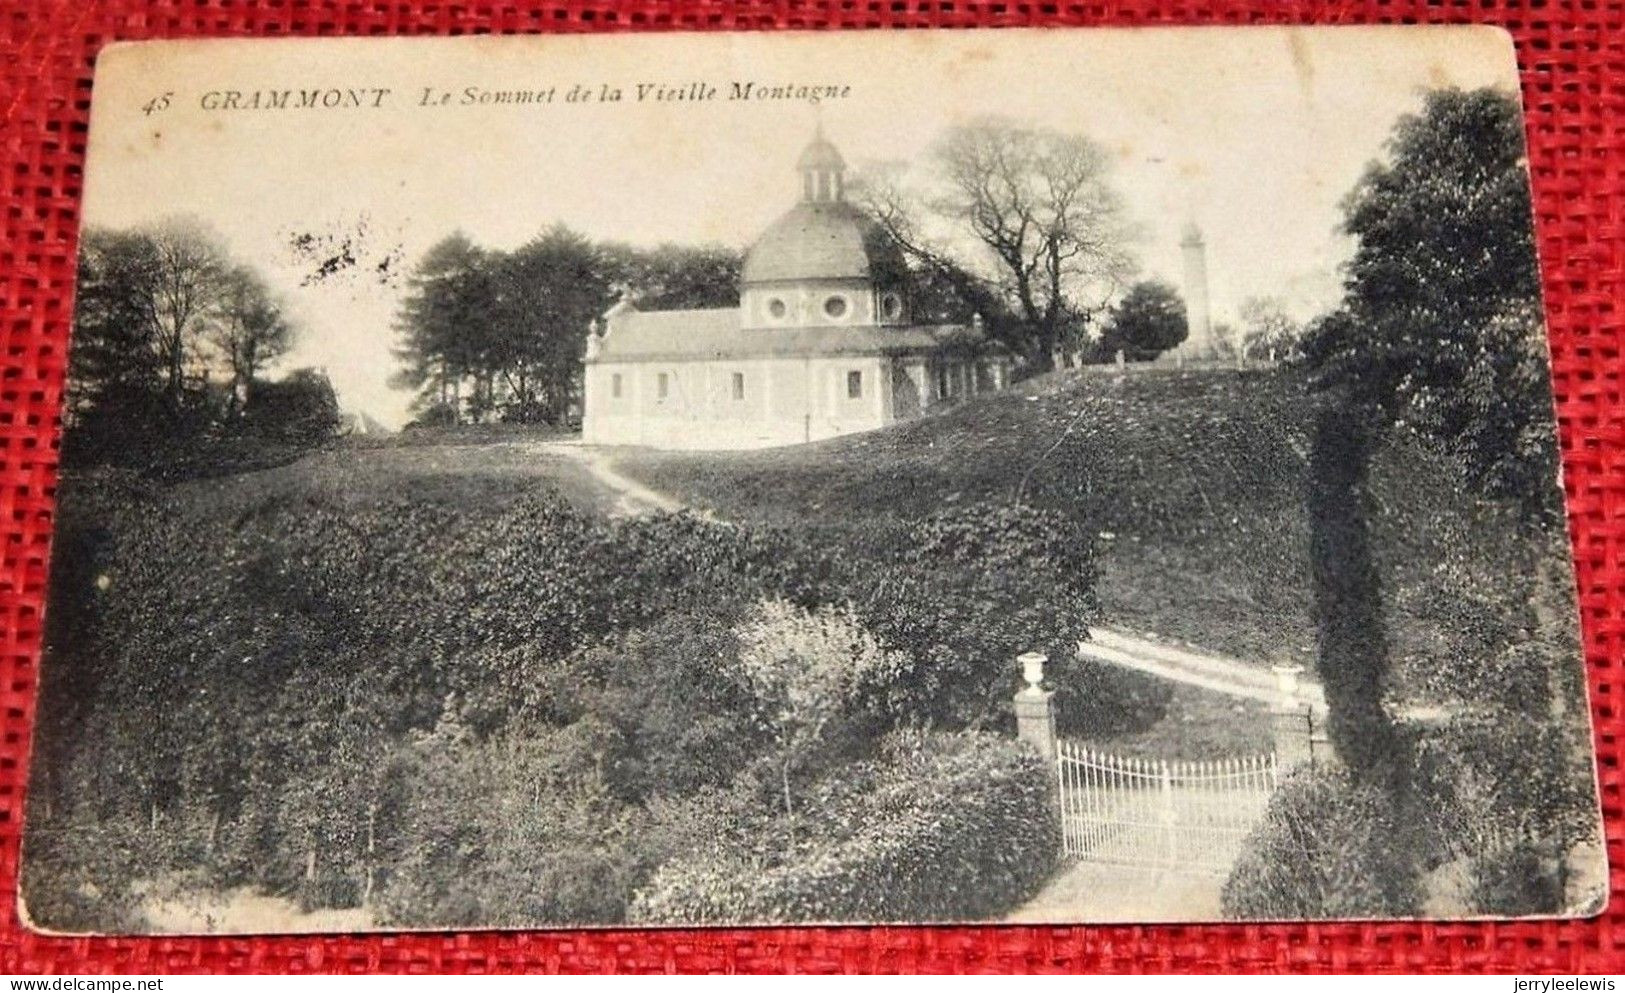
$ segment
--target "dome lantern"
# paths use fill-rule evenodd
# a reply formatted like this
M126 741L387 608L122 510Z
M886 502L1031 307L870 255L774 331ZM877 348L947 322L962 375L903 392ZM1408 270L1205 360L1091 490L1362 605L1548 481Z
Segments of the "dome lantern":
M798 158L797 167L802 183L802 200L812 202L833 202L842 200L845 164L837 149L824 136L820 124L813 138Z

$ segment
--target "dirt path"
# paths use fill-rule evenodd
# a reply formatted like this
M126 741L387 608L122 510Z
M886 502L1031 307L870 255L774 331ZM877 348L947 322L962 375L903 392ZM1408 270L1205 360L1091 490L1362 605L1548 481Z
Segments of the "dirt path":
M1272 703L1279 699L1280 691L1274 673L1261 667L1225 657L1203 654L1187 648L1154 641L1106 628L1091 628L1091 640L1079 644L1079 654L1086 658L1231 696ZM1295 699L1323 713L1326 707L1324 692L1318 684L1299 678Z
M1180 922L1221 919L1223 876L1143 868L1080 860L1061 869L1035 898L1012 913L1008 920L1015 923L1082 922ZM1262 667L1107 628L1091 628L1091 639L1078 645L1079 654L1085 658L1237 698L1276 703L1283 692L1274 673ZM1300 679L1293 698L1324 713L1326 700L1320 685Z
M650 488L614 470L609 454L600 449L577 442L563 441L527 443L537 451L570 459L578 463L600 484L615 495L616 501L612 514L616 516L635 516L648 513L673 512L684 509L684 505L678 500Z
M1005 918L1008 923L1152 923L1210 921L1222 919L1220 896L1224 879L1217 876L1173 873L1169 871L1080 861L1060 870L1036 897Z

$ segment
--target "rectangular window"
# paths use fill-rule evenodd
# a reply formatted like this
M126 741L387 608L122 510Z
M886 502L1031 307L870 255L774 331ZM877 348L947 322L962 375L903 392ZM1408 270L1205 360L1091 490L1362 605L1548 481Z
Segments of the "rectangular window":
M622 375L618 373L612 374L611 387L611 393L613 398L621 398L622 394Z
M667 373L662 372L658 374L657 381L657 397L662 400L667 399L669 392L669 379Z
M847 394L848 398L853 399L861 398L863 394L862 381L862 371L854 370L847 373Z
M745 396L745 378L743 373L739 372L733 372L731 382L732 398L737 401L743 400Z

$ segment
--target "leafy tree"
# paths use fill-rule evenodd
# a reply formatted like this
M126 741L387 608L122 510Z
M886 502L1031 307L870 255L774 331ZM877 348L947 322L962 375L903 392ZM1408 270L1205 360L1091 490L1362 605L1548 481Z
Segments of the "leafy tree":
M742 255L736 250L718 245L690 246L664 244L652 249L640 249L617 244L602 247L607 273L632 291L642 309L687 309L737 307Z
M74 369L81 403L102 399L118 402L150 397L173 419L185 406L188 367L202 356L202 346L225 282L226 255L212 234L191 220L176 218L151 227L119 232L92 229L86 233L80 252L82 281L75 327L78 355Z
M1241 303L1239 310L1241 329L1239 335L1239 350L1244 357L1266 359L1272 361L1289 357L1296 352L1304 327L1288 315L1279 300L1267 297L1251 297Z
M171 411L179 411L185 399L187 364L198 356L213 310L223 293L228 262L226 254L214 234L191 219L174 218L157 225L147 234L153 253L150 311L154 317L153 340L163 367L165 396Z
M1109 314L1099 347L1111 355L1121 350L1130 360L1149 360L1184 341L1189 333L1184 303L1172 286L1159 281L1144 281L1134 285Z
M150 236L142 232L88 228L81 237L70 371L68 412L70 420L105 413L111 419L147 424L159 402L163 370L156 341L157 325L155 290L157 279L157 252Z
M874 166L856 179L854 195L920 268L946 281L966 301L992 294L1004 307L977 306L988 319L1008 308L1019 320L989 322L990 331L1042 369L1051 366L1054 352L1076 341L1135 267L1127 248L1132 233L1120 201L1108 178L1109 157L1099 145L1084 136L1024 125L1004 118L988 117L950 128L933 147L923 189L911 189L908 175L897 166Z
M886 650L860 623L848 607L826 606L811 613L785 600L768 599L757 604L754 614L739 627L739 669L758 700L760 716L782 749L780 765L782 794L791 850L795 847L791 778L796 766L807 761L808 753L822 744L828 731L849 711L866 683L884 673L901 671L908 665L900 653Z
M589 324L604 311L612 297L610 274L600 251L584 236L563 225L554 225L541 235L507 255L496 257L493 263L500 300L496 307L490 350L483 357L493 375L503 378L513 399L511 419L561 421L576 395L577 369Z
M247 267L237 266L223 273L216 314L207 331L207 339L223 358L230 372L232 384L231 404L238 409L246 402L251 385L266 366L287 353L293 343L294 333L280 306L259 275Z
M261 278L253 269L233 262L210 232L187 219L172 219L156 225L123 231L89 229L80 244L80 280L69 396L70 452L75 459L135 463L154 459L170 469L226 432L232 414L241 413L253 383L267 365L291 349L295 332ZM230 382L229 399L222 403L221 380Z
M1372 453L1385 437L1404 430L1457 455L1471 486L1487 495L1510 498L1537 529L1555 520L1555 452L1520 117L1515 97L1496 90L1441 89L1427 94L1422 111L1397 121L1385 161L1373 164L1344 203L1344 229L1357 240L1340 309L1314 323L1305 335L1303 350L1323 399L1310 458L1309 510L1314 525L1311 552L1319 641L1318 668L1327 691L1333 742L1355 782L1380 788L1406 809L1417 802L1410 772L1417 766L1413 748L1388 715L1384 699L1390 668L1375 561L1369 549L1366 480ZM1547 576L1543 541L1530 541L1530 574ZM1543 621L1532 613L1527 623L1537 630ZM1553 687L1554 711L1562 693Z
M665 245L648 251L618 244L598 245L563 224L554 225L521 247L507 253L482 249L457 233L432 246L409 281L410 290L398 318L400 367L393 383L417 389L415 424L458 423L465 412L477 421L499 414L506 420L560 422L577 398L580 356L587 330L622 289L634 292L643 307L680 308L736 305L739 253L724 248Z

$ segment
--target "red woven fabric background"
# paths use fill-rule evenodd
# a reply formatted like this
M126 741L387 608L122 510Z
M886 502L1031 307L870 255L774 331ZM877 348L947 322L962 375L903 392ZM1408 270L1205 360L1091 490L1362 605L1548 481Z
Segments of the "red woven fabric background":
M1625 273L1625 0L1539 0L1507 4L1410 0L1090 0L1081 3L968 0L784 0L765 2L555 0L544 3L424 0L165 0L157 3L0 0L0 239L0 846L0 972L89 973L93 972L928 971L1399 971L1565 973L1625 970L1625 809L1621 806L1622 646L1625 642L1625 409L1620 368ZM230 939L44 939L19 926L14 899L49 539L92 64L99 47L117 39L241 35L383 35L685 29L1288 23L1478 22L1504 25L1515 35L1524 93L1571 519L1613 871L1609 911L1596 921L1534 923L1133 927L810 928L721 931L540 932Z

